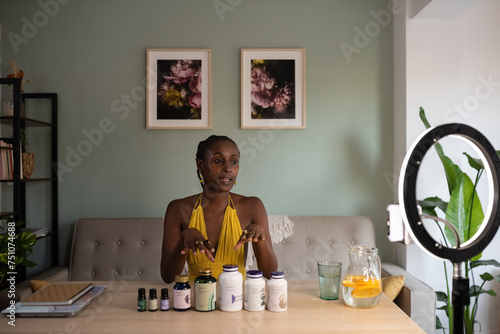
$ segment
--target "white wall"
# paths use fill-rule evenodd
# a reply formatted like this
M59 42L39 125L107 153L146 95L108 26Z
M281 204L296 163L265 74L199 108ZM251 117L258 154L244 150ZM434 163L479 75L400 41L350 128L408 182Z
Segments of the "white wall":
M410 18L410 1L407 1L406 17L394 20L395 37L395 64L407 63L405 69L401 66L395 68L395 84L406 86L395 95L396 133L396 141L405 142L406 150L425 129L419 118L418 112L421 105L426 111L427 117L432 125L455 122L471 125L484 134L496 149L500 151L500 132L498 128L500 117L500 40L498 36L500 25L498 18L500 11L500 2L495 0L481 0L457 17L445 19L428 19L417 16ZM406 256L398 260L402 264L406 263L407 270L431 286L437 291L445 291L443 261L426 254L415 245L406 248ZM428 196L441 196L445 201L449 200L440 163L434 160L429 162L427 167L419 173L417 196L420 200ZM483 295L480 298L480 308L476 319L481 323L483 332L497 333L497 315L500 308L500 298ZM500 232L497 235L483 253L483 259L493 259L500 260ZM475 271L476 284L481 282L479 275L486 270L494 275L500 274L500 268L484 267ZM500 296L500 284L495 280L486 284L485 288L494 290ZM395 151L395 170L406 152ZM437 313L447 327L447 319L443 312ZM454 152L454 147L443 146L448 153ZM460 162L461 148L453 161ZM481 193L483 209L486 205L486 199ZM466 161L462 160L464 170L467 165ZM403 33L404 37L396 38Z

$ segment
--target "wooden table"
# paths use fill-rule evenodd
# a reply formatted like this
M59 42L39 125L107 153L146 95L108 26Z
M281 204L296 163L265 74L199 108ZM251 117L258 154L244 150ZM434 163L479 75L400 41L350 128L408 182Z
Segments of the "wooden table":
M267 311L251 312L244 310L236 312L224 312L217 310L210 312L199 312L192 310L184 312L173 311L172 286L159 282L123 281L111 281L109 282L93 282L97 285L108 285L107 291L74 317L68 318L16 318L15 327L8 325L8 318L1 316L0 321L0 333L64 333L68 334L79 333L137 333L141 334L158 333L194 333L198 334L213 333L221 334L256 333L320 333L324 332L337 333L423 333L425 332L387 297L383 295L379 305L372 309L356 309L346 306L342 299L335 301L320 300L318 281L288 281L288 310L284 312L273 312ZM168 287L171 307L169 311L137 312L137 290L142 287L148 289L156 288L159 294L161 288Z

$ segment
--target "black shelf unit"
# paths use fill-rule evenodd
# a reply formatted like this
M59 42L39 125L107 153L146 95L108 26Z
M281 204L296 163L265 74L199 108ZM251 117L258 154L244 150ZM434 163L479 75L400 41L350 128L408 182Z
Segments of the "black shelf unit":
M13 179L0 180L0 182L5 182L12 183L13 200L12 201L13 211L6 211L0 212L0 217L14 216L14 220L26 222L28 209L26 201L27 191L27 184L35 182L49 182L51 195L51 213L50 226L46 226L50 230L48 234L38 239L51 238L50 245L51 251L50 266L58 266L59 243L58 238L59 221L58 198L58 189L57 168L52 168L52 166L57 166L58 157L57 142L57 133L58 97L56 93L21 93L21 80L16 78L0 78L0 84L13 85L13 116L0 116L0 123L4 125L10 125L12 128L12 136L8 137L3 134L1 140L8 143L12 144L13 156ZM21 143L21 131L31 127L46 127L50 128L50 164L50 176L26 179L21 177L22 173L22 164L20 152L24 150ZM51 120L47 121L38 120L34 118L28 118L21 114L21 106L24 105L27 109L26 103L30 100L39 100L37 99L49 100L50 104ZM16 280L19 282L27 278L26 268L17 268L18 275ZM18 226L17 233L23 228L30 228L28 221L28 226Z

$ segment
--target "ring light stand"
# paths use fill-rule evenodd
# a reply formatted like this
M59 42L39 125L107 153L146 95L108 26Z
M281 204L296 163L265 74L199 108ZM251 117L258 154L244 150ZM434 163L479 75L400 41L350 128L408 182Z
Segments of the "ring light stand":
M472 257L482 252L495 236L500 224L499 196L500 160L495 150L488 140L479 132L473 128L464 124L452 123L430 128L417 139L409 150L402 165L399 183L399 201L403 220L412 238L419 247L430 254L439 258L451 260L454 269L452 297L453 313L453 333L460 334L464 332L464 307L470 303L469 290L469 279L463 276L462 267L463 263ZM488 204L485 217L479 229L471 239L461 245L456 229L452 224L438 217L422 216L418 213L416 194L416 184L418 171L425 154L433 145L446 136L457 137L476 147L488 176ZM453 248L449 248L434 240L425 228L422 222L422 218L429 218L443 222L456 234L457 244Z

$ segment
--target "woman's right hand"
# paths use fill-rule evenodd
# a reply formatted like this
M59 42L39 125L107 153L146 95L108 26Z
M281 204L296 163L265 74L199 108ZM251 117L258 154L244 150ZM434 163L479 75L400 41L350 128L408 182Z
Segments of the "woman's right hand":
M184 241L184 247L180 254L185 255L189 250L193 250L193 255L198 255L198 251L206 256L209 261L215 262L215 258L214 258L213 254L215 250L211 245L210 241L204 238L204 237L198 229L192 228L188 228L182 232L181 236Z

